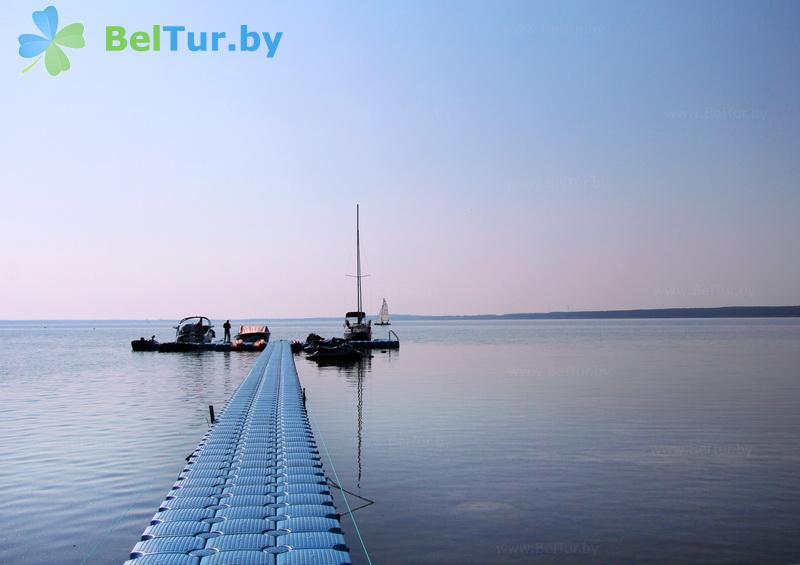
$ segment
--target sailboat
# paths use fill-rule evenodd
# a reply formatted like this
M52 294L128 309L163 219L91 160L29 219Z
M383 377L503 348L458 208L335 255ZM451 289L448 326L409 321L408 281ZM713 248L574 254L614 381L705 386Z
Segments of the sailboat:
M357 284L357 311L346 313L344 328L344 339L350 341L371 341L372 333L371 321L365 321L366 317L365 313L363 312L361 280L365 275L361 275L360 242L359 215L359 207L357 204L357 224L356 228L357 256L357 273L355 276Z
M379 312L377 326L384 326L391 325L389 317L388 305L386 300L384 297L382 305Z

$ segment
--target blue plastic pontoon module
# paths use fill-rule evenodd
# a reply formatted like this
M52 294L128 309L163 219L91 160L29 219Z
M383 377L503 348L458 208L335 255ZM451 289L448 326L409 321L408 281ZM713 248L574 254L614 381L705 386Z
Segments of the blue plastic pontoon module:
M351 562L303 401L301 389L289 343L282 341L269 344L202 440L135 547L125 565L345 565Z

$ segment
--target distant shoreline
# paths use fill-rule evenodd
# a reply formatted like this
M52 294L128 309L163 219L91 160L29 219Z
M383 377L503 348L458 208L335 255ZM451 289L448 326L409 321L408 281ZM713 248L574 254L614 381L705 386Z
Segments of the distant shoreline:
M594 319L690 319L713 318L777 318L800 317L800 305L795 306L735 306L704 308L681 308L581 311L558 311L542 313L473 314L469 315L424 315L402 314L391 315L394 321L457 320L571 320ZM174 319L29 319L25 320L0 320L0 322L156 322L175 323ZM267 316L251 318L229 318L236 321L314 321L341 320L341 317L326 316L322 317L279 318Z
M690 318L767 318L800 317L800 306L727 306L729 307L644 309L591 311L557 311L545 313L514 313L494 315L428 316L401 315L393 316L394 319L463 320L553 320L576 319L645 319Z

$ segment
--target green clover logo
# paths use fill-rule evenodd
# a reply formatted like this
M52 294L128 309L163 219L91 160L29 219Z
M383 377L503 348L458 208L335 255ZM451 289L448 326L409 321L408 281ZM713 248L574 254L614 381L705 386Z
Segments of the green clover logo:
M84 26L80 23L73 23L58 31L58 13L55 7L49 6L43 10L33 12L32 17L35 24L44 36L25 34L19 36L19 55L25 58L38 57L34 62L21 71L23 75L38 63L44 52L45 66L50 75L55 76L62 72L70 69L70 62L66 54L60 47L81 48L85 47L84 32Z

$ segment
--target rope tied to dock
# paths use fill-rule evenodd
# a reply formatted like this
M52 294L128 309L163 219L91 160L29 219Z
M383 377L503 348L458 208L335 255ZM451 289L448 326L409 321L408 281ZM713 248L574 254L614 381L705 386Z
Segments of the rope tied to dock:
M354 514L354 512L348 501L345 490L341 488L342 492L342 497L348 510L348 514L352 522L366 559L369 564L372 565L372 561ZM337 471L321 429L317 424L313 417L308 415L312 425L317 431L337 483L341 485L342 482Z

